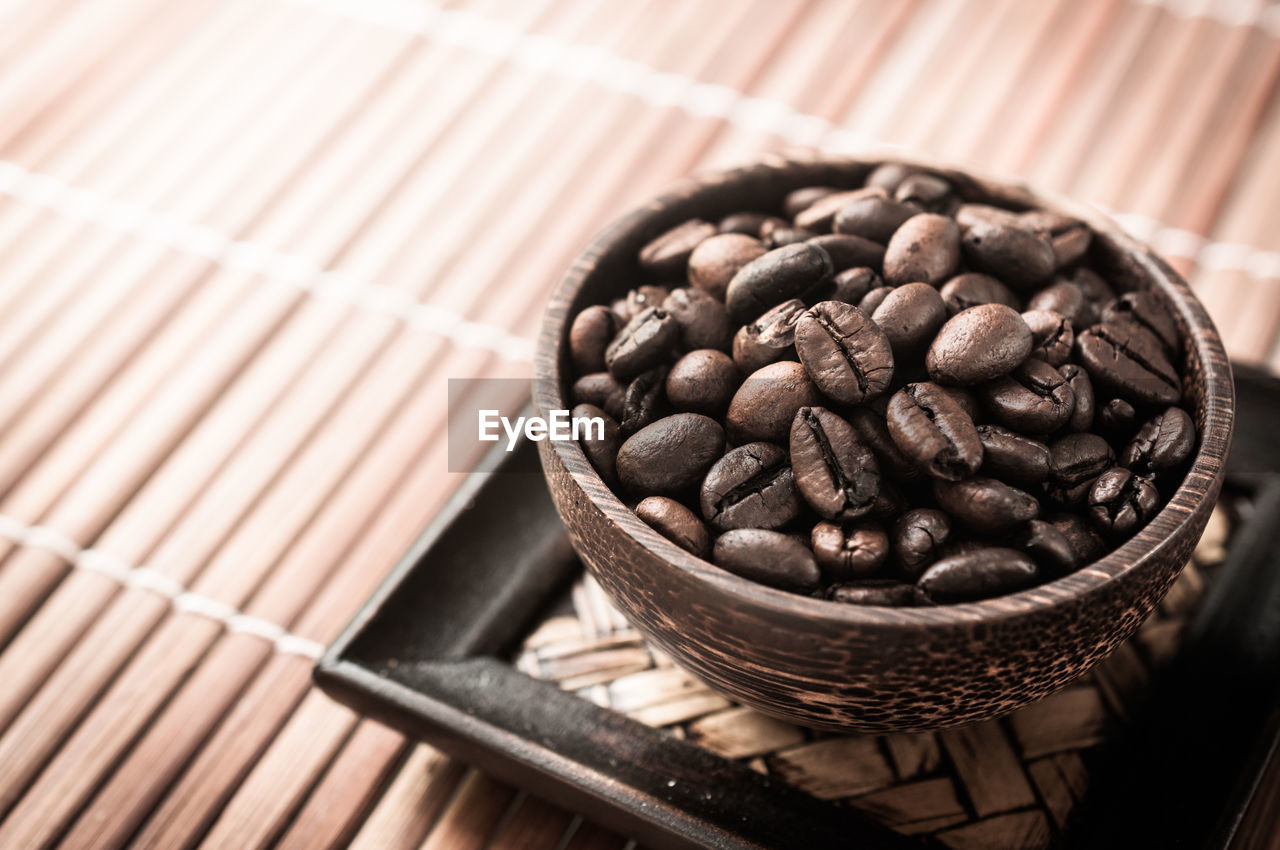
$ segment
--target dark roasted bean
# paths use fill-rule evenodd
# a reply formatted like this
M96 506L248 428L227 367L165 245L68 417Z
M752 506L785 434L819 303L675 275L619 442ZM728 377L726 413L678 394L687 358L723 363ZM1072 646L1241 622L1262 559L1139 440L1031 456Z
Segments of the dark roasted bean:
M843 207L861 198L874 197L882 197L886 194L881 190L873 188L857 189L830 193L816 200L793 217L795 226L819 233L831 233L834 217Z
M689 258L687 275L689 284L696 289L706 292L719 300L724 301L729 282L743 267L767 253L766 246L755 237L738 233L725 233L707 239L698 245Z
M771 216L762 212L738 212L726 216L718 222L718 232L722 234L742 234L758 238L761 225Z
M903 574L914 580L937 558L941 549L949 540L951 533L951 522L947 514L939 510L927 508L909 510L900 516L893 528L892 547Z
M888 295L894 291L894 287L882 286L873 289L860 299L857 305L860 310L869 317L887 299Z
M1098 430L1117 440L1127 439L1134 431L1137 425L1137 414L1133 405L1121 398L1109 399L1097 412Z
M806 546L789 536L775 531L754 528L729 530L716 539L713 551L714 564L741 577L780 589L805 593L815 591L821 583L821 573L813 555Z
M953 216L963 232L976 225L1016 226L1021 223L1018 214L1004 208L980 203L963 203L957 207Z
M933 211L941 211L949 200L952 188L950 183L942 177L926 172L916 172L904 178L898 185L894 192L894 199L900 202L915 205L922 209Z
M1115 292L1107 282L1091 269L1081 267L1073 270L1067 278L1081 289L1085 299L1085 305L1078 317L1070 317L1075 328L1088 327L1100 321L1104 307L1115 299Z
M919 586L932 599L945 602L971 601L1002 595L1028 586L1037 580L1037 569L1034 561L1022 552L1004 547L984 547L941 559L930 566L919 579Z
M934 381L947 384L973 385L987 382L1011 372L1027 358L1032 346L1032 334L1022 316L1011 308L1001 304L985 304L962 311L947 321L938 332L926 355L925 364Z
M994 534L1005 532L1039 516L1039 502L1029 493L994 479L982 477L975 477L960 481L934 480L934 493L940 506L957 519L976 532Z
M692 252L701 242L717 233L717 226L699 219L691 219L660 235L643 247L639 253L639 265L647 272L667 278L684 278L687 263Z
M766 442L754 442L732 449L712 466L702 484L700 495L700 507L704 518L715 528L722 531L737 528L780 528L795 519L801 511L800 497L786 451L778 445Z
M1162 350L1156 336L1134 322L1096 324L1079 335L1076 344L1076 358L1088 371L1096 385L1132 402L1169 405L1177 403L1181 397L1181 385L1177 372Z
M730 438L737 444L758 441L770 441L784 443L789 439L790 426L795 414L802 407L821 404L820 393L801 364L793 361L784 361L766 366L749 376L735 394L730 403L726 416L726 424Z
M659 366L634 378L628 385L624 397L622 418L618 425L624 438L645 427L668 413L664 390L667 369Z
M1067 363L1058 370L1072 390L1075 402L1068 426L1074 431L1086 431L1092 427L1095 414L1095 398L1091 381L1086 371L1077 364Z
M666 379L666 396L671 405L678 410L699 413L713 417L719 417L723 415L741 380L737 367L729 356L720 351L708 349L691 351L673 365Z
M789 447L796 486L809 505L822 516L831 519L850 519L866 515L874 506L880 483L879 467L873 452L859 441L852 425L823 407L802 407L797 412L790 429Z
M741 323L752 320L773 306L792 298L798 298L830 276L834 270L830 256L821 248L808 243L798 243L773 250L757 258L740 269L728 284L726 302L731 318Z
M873 520L841 523L825 521L815 525L812 534L812 547L816 560L828 579L834 581L845 581L874 574L887 559L889 551L889 539L883 527Z
M881 196L864 196L846 204L835 214L833 226L836 233L856 235L885 245L893 234L905 221L918 213L919 208Z
M1139 473L1160 473L1175 469L1189 458L1196 444L1195 426L1190 416L1181 408L1170 407L1145 423L1120 453L1120 465Z
M941 296L935 288L925 283L909 283L891 290L871 315L872 320L883 330L891 345L896 362L903 362L911 355L921 351L926 347L947 319L946 309Z
M584 375L575 382L572 389L572 397L574 404L590 404L601 408L616 420L623 416L626 386L607 371Z
M1114 463L1114 453L1108 442L1096 434L1085 433L1067 435L1050 445L1050 481L1049 496L1062 505L1078 505L1084 501L1094 480Z
M732 358L738 370L744 374L751 374L766 366L781 360L796 360L794 346L772 347L762 342L758 333L752 333L752 326L742 326L735 335L732 346Z
M907 509L907 501L902 492L890 481L882 479L876 500L869 514L871 518L882 521L890 521Z
M818 200L824 197L843 191L834 187L822 186L808 186L789 192L783 200L782 208L785 216L792 218L811 206Z
M678 413L659 420L634 433L622 444L617 456L617 471L622 484L628 491L638 495L676 495L695 487L723 452L725 436L720 424L708 417L692 413Z
M871 291L883 286L883 281L873 269L866 267L855 267L839 272L815 288L805 293L806 303L812 304L827 300L837 301L856 305Z
M961 243L965 256L975 267L992 275L1011 286L1024 289L1046 281L1054 272L1056 260L1052 244L1042 236L1017 224L1004 224L987 221L976 221L965 230Z
M977 430L983 449L983 461L981 470L985 475L1023 486L1031 486L1041 484L1048 480L1050 469L1050 453L1047 445L1031 438L999 426L982 424Z
M838 401L851 404L863 402L884 392L892 381L894 362L892 350L886 335L859 308L839 302L827 301L816 304L802 315L796 325L796 350L802 364L816 386L825 394Z
M1089 318L1091 309L1087 303L1082 288L1072 281L1059 278L1054 284L1037 292L1027 301L1027 311L1045 310L1057 313L1071 323L1073 328L1085 326L1094 322L1083 322L1082 318Z
M905 607L928 603L917 586L892 580L874 579L866 579L857 581L834 585L829 588L825 598L839 603L869 606L888 607Z
M570 349L575 370L579 374L586 374L605 370L604 352L608 344L613 338L617 330L615 316L610 309L600 305L596 305L587 308L577 315L571 326L569 337Z
M934 477L951 480L958 480L974 474L982 463L982 445L972 420L954 399L936 385L926 382L907 385L890 399L886 420L889 433L898 449Z
M937 286L956 273L960 258L960 232L954 221L948 217L931 213L922 213L911 218L901 225L890 239L885 252L883 269L886 282L894 286L914 282L922 282Z
M941 287L940 292L950 317L964 310L984 304L1001 304L1017 310L1020 304L1018 297L1012 290L990 275L978 273L964 273L951 278Z
M763 242L770 250L785 246L810 241L819 235L814 231L792 226L784 219L771 219L761 225L761 238Z
M1094 561L1103 555L1107 548L1104 540L1083 517L1075 514L1059 513L1048 517L1047 522L1060 532L1068 542L1077 561L1081 565Z
M821 247L828 253L837 272L857 267L880 267L883 262L885 247L879 243L856 235L838 234L828 234L811 239L809 243Z
M884 417L866 406L860 406L850 409L846 418L853 427L859 440L873 450L883 473L901 481L914 480L921 475L920 469L898 449L891 437Z
M877 188L891 195L895 191L905 178L918 171L916 167L897 162L887 162L873 168L866 178L865 185L870 188Z
M706 348L725 350L730 346L733 334L727 312L723 304L708 293L697 289L682 287L673 291L663 302L662 307L676 322L679 327L679 345L687 351Z
M635 316L617 335L606 349L605 358L609 371L621 380L627 380L661 364L677 345L680 332L679 326L672 316L660 308L650 307Z
M1053 248L1055 259L1055 268L1061 269L1077 262L1084 257L1092 241L1092 231L1084 222L1069 216L1043 210L1036 210L1023 213L1020 217L1023 225L1038 233L1049 240Z
M1060 367L1068 361L1073 350L1074 336L1072 325L1062 316L1056 312L1044 310L1028 310L1021 315L1032 332L1033 345L1030 357L1045 361L1053 367Z
M598 432L590 428L584 429L580 443L587 458L601 478L611 487L617 487L616 457L622 442L617 422L600 407L590 404L578 404L571 410L571 415L574 419L585 418L600 418L604 423L603 434L597 437Z
M1081 558L1066 535L1056 526L1047 521L1036 519L1028 522L1025 530L1019 537L1019 542L1024 550L1034 559L1044 573L1049 576L1058 577L1068 574L1081 566Z
M1136 291L1123 294L1105 308L1102 315L1102 322L1133 321L1155 335L1163 345L1166 354L1175 355L1181 350L1180 338L1177 326L1168 307L1158 296L1150 292Z
M1044 361L1031 359L1019 366L1010 374L982 386L982 397L988 409L1006 426L1031 435L1045 435L1057 430L1068 422L1074 407L1074 394L1059 371Z
M649 307L660 307L669 295L671 290L666 286L646 284L631 290L626 297L624 310L629 319L634 317Z
M701 558L709 557L711 550L711 539L706 527L696 515L681 503L667 497L651 496L642 500L635 509L636 515L660 534L681 548Z
M1128 536L1146 524L1159 508L1159 492L1151 481L1122 467L1114 467L1100 474L1093 484L1088 495L1089 517L1097 529L1114 536Z
M959 405L976 425L984 420L986 413L973 390L963 387L937 385L940 391L949 396Z

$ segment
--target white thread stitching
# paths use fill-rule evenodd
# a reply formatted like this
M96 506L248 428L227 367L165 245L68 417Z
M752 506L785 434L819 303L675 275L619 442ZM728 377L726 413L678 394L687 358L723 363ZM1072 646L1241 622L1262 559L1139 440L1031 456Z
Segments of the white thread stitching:
M66 561L74 567L109 578L124 586L152 592L169 599L175 611L192 614L221 624L230 632L257 636L272 644L277 652L316 660L323 654L324 646L316 641L291 633L281 625L240 611L232 605L189 591L178 581L152 568L131 566L104 552L79 546L75 541L60 532L45 526L29 524L0 513L0 536L24 547L44 549Z

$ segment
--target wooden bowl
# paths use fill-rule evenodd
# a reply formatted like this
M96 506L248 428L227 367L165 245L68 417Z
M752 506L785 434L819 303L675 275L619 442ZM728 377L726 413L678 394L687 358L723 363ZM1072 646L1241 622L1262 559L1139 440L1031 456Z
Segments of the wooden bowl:
M1095 230L1094 264L1118 290L1151 289L1163 295L1183 335L1185 397L1199 430L1199 448L1189 472L1167 505L1142 531L1112 553L1062 579L1017 593L975 603L904 609L851 606L784 592L737 577L675 546L639 520L601 480L576 442L542 441L538 447L554 501L581 558L620 610L641 632L687 670L733 699L784 720L813 727L874 732L939 729L992 718L1050 694L1085 672L1135 632L1175 580L1202 533L1219 492L1233 425L1234 398L1230 366L1212 321L1183 280L1161 260L1092 208L919 160L910 163L944 174L971 200L1056 209L1089 222ZM879 160L839 159L789 160L778 158L740 169L698 177L629 214L603 232L573 264L550 299L536 355L534 398L539 411L570 408L571 368L567 340L571 320L585 305L609 303L637 282L636 251L654 236L691 217L716 218L741 209L777 209L786 192L806 185L858 186Z

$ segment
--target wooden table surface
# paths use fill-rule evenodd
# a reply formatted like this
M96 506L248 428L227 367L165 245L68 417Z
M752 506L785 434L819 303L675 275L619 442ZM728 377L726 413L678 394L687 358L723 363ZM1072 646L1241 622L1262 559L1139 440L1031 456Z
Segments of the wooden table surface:
M859 0L639 0L629 3L550 0L2 0L0 29L0 847L617 848L628 842L354 716L310 687L309 667L460 482L446 467L447 378L526 376L539 311L558 274L590 235L614 216L690 171L743 162L767 150L903 148L1006 172L1102 205L1189 275L1238 359L1280 366L1280 6L1247 0Z

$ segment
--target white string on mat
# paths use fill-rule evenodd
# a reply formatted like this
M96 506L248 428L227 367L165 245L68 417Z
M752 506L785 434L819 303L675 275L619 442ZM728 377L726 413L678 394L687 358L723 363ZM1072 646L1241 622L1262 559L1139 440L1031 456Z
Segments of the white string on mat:
M26 523L0 513L0 536L20 546L45 550L57 556L77 569L106 577L125 587L146 591L169 599L174 611L191 614L222 624L228 631L256 636L272 644L277 652L316 660L323 654L324 646L313 640L290 633L285 627L260 617L246 614L233 606L210 597L192 592L175 579L153 568L130 565L102 551L80 547L74 540L51 528Z

